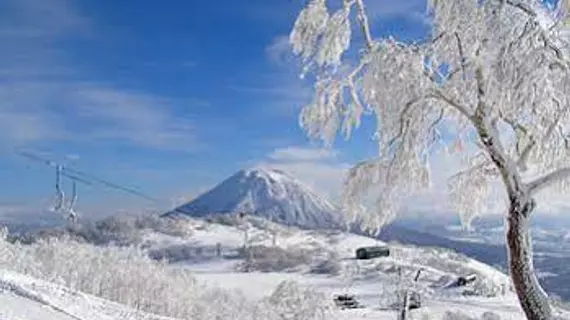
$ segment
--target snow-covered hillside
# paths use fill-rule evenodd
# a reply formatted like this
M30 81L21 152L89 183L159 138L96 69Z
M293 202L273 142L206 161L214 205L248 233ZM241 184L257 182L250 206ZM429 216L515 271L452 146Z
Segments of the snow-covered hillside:
M21 319L32 320L168 320L169 318L152 315L112 302L89 295L73 291L63 286L39 280L10 271L0 269L0 320L17 320Z
M217 222L184 217L177 226L188 232L166 234L151 228L142 229L139 247L103 248L61 240L53 242L39 242L30 246L18 244L1 243L0 269L13 271L0 271L0 320L33 319L157 319L116 303L110 302L51 283L34 279L31 275L88 290L96 294L102 290L115 301L123 300L130 305L139 305L165 315L175 312L187 314L176 319L220 319L267 320L284 319L282 313L298 311L304 314L295 319L310 320L333 319L361 320L365 319L392 320L396 315L393 305L402 289L408 287L421 295L421 308L413 310L411 319L456 320L493 319L491 313L501 319L522 319L522 313L515 296L508 288L509 278L494 268L448 250L431 247L419 247L380 242L374 239L338 231L306 230L274 224L258 217L249 217L243 221L221 216ZM370 260L355 260L355 248L371 245L389 246L391 256ZM343 311L333 306L333 295L346 293L354 295L364 308ZM477 282L461 287L454 286L458 276L477 275ZM148 255L170 260L169 264L152 264L144 259L145 251ZM314 308L328 308L327 316L317 317ZM411 277L422 269L418 282L412 282ZM13 270L29 274L24 277Z
M365 305L365 309L337 311L341 319L394 319L395 310L387 310L387 306L395 302L396 291L408 285L421 294L424 299L422 308L414 311L415 316L429 315L431 319L443 319L445 312L462 312L478 320L486 312L492 312L504 319L521 319L522 314L515 295L510 289L509 278L498 270L489 266L446 249L406 246L393 243L385 243L371 238L335 231L300 230L263 222L253 217L248 225L232 226L196 220L189 220L192 235L187 239L163 235L152 232L145 235L146 245L156 249L188 245L196 249L187 260L177 261L176 266L190 269L198 280L212 286L228 289L242 290L251 298L260 299L268 295L284 280L293 281L322 292L332 300L333 295L345 293L355 295L359 301ZM307 251L312 258L299 258L298 263L288 263L277 257L263 255L250 257L251 261L259 259L262 270L254 269L245 271L241 268L248 256L239 256L244 244L249 247L277 247L289 252ZM355 260L355 248L371 245L389 246L391 253L390 257L368 260ZM478 281L465 287L454 287L457 277L476 274ZM423 270L418 283L414 284L409 281L419 269ZM338 261L338 266L332 268L330 259ZM218 244L222 250L219 257L215 251ZM329 262L324 272L319 267ZM283 262L288 268L281 268ZM399 272L404 275L400 279Z
M240 171L222 182L217 186L194 200L164 215L173 215L180 214L198 217L202 217L214 213L235 213L239 212L261 216L280 223L308 228L328 228L336 225L336 209L329 202L317 195L301 182L280 170L255 168Z

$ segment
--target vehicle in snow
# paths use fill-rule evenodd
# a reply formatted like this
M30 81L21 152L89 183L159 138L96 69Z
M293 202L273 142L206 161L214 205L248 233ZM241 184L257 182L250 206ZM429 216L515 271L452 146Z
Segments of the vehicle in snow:
M390 251L388 247L382 246L372 246L368 247L362 247L357 249L356 252L356 259L371 259L381 257L386 257L390 255Z
M420 294L414 291L410 292L409 293L409 310L417 309L421 307L421 298Z
M466 286L466 285L475 281L476 281L477 277L477 275L473 274L471 274L467 276L460 276L457 281L456 284L458 286Z
M353 295L343 294L339 294L341 295L335 295L334 297L334 301L337 307L341 308L342 310L347 309L352 309L363 308L363 306L357 301Z

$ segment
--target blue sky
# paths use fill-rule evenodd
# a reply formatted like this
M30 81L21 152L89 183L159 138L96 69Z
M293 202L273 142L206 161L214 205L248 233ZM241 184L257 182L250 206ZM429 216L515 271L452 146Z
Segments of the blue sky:
M351 143L339 142L332 151L318 150L319 144L309 142L297 121L299 110L310 98L310 84L298 79L299 70L287 46L287 36L303 1L299 0L138 1L130 0L5 0L0 3L0 165L0 210L38 210L47 206L53 193L54 171L14 155L14 148L30 150L60 161L73 155L73 167L111 181L134 187L165 201L194 196L239 169L259 164L274 165L289 170L323 193L334 193L340 180L340 172L358 159L372 155L375 150L370 138L371 126L365 126ZM405 39L414 39L425 35L427 28L423 18L424 0L393 1L373 0L370 7L377 36L392 34ZM121 209L134 210L151 206L139 198L94 186L81 188L78 209L90 214Z

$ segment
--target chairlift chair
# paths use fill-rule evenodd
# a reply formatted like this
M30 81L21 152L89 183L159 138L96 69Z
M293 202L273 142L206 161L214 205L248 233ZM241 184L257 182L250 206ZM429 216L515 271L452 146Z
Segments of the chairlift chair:
M61 187L61 174L63 167L59 165L57 166L56 167L56 180L55 187L56 193L55 198L54 205L51 210L55 212L59 212L63 209L64 205L65 198L64 193Z

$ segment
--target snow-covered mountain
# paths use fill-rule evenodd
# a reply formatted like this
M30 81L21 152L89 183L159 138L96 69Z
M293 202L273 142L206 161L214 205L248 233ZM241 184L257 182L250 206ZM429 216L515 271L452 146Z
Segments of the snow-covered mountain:
M308 187L288 174L280 170L260 168L253 168L240 171L225 180L215 187L194 200L175 209L165 214L165 216L178 215L186 215L194 217L204 217L212 214L225 213L243 213L260 216L279 223L312 229L321 228L329 228L338 225L337 209L323 198L317 195Z

